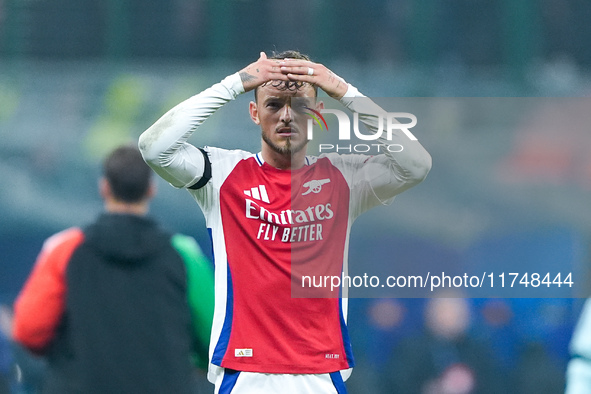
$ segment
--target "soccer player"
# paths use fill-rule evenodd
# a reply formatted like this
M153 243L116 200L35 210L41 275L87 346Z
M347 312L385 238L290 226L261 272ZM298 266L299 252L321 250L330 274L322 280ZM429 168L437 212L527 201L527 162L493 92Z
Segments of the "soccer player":
M163 231L148 215L149 204L155 192L151 169L145 163L137 148L124 146L115 150L106 158L100 188L105 210L95 222L83 228L70 228L52 236L45 243L32 272L16 301L13 334L15 340L33 352L46 356L48 368L43 393L194 393L194 369L190 361L194 355L206 360L213 312L213 274L210 261L204 256L193 238L179 234L174 235Z
M394 130L392 139L379 138L379 144L400 143L405 148L396 154L384 149L377 156L328 154L317 157L306 156L308 140L306 132L307 116L303 115L298 100L303 100L316 111L322 110L324 103L315 101L318 87L350 109L359 113L360 118L374 133L378 128L378 115L385 111L367 100L360 104L361 93L326 67L295 51L287 51L268 58L263 51L258 60L171 109L141 135L139 146L145 160L157 173L175 187L187 189L201 207L212 238L215 260L216 299L210 351L209 380L215 384L215 393L346 393L344 382L354 364L346 324L346 300L335 297L291 297L292 267L334 271L335 265L340 272L346 262L349 232L353 220L361 213L373 206L390 203L395 195L421 182L430 170L432 158L418 142L399 130ZM249 105L250 118L261 128L262 146L258 153L209 147L198 148L187 141L217 109L241 94L253 90L255 99ZM245 131L225 130L230 139L234 133Z

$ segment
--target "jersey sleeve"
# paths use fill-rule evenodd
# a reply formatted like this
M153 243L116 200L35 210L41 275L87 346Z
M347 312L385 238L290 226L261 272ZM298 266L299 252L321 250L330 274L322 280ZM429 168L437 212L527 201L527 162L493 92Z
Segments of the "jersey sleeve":
M187 275L187 299L191 312L191 316L194 345L193 361L196 366L205 369L208 363L208 353L214 309L214 278L212 265L208 258L204 255L196 241L191 237L181 234L177 234L172 237L172 245L181 256L185 264Z
M76 249L84 239L83 232L76 227L57 234L49 238L45 243L29 276L14 305L14 326L13 339L36 354L43 354L54 337L64 312L67 287L66 282L66 271L69 260Z
M139 148L145 161L155 172L172 185L179 188L192 186L200 181L206 168L204 155L198 148L187 142L189 138L205 120L226 103L234 99L244 91L239 74L235 73L209 88L177 105L165 114L143 133L139 139Z
M362 160L354 159L352 165L359 166L359 170L355 172L355 177L351 180L353 188L362 188L366 186L371 189L371 193L381 204L389 204L394 196L416 185L424 180L431 168L432 160L430 155L414 136L406 134L399 129L393 129L391 139L385 139L384 134L376 141L381 147L381 154L374 156L366 156ZM374 133L379 130L378 116L385 117L387 113L370 99L362 94L354 87L349 84L349 89L341 101L348 109L359 114L359 119ZM403 148L399 151L392 152L386 147L395 143Z

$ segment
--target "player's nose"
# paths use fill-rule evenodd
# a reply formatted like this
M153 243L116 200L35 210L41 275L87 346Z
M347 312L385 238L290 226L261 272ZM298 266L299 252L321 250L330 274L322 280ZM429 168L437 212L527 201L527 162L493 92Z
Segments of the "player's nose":
M286 105L282 108L281 113L280 120L285 123L290 123L292 120L293 119L292 114L292 109L290 105Z

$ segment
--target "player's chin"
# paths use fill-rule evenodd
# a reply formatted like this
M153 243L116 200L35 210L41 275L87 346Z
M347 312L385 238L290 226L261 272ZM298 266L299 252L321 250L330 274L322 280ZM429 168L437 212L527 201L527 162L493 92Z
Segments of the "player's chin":
M293 154L299 152L307 146L308 141L306 137L300 133L296 133L288 137L280 137L276 135L272 137L263 134L263 141L274 151L281 154Z
M287 148L292 155L296 153L300 152L306 148L308 143L308 139L297 140L291 139L287 145Z

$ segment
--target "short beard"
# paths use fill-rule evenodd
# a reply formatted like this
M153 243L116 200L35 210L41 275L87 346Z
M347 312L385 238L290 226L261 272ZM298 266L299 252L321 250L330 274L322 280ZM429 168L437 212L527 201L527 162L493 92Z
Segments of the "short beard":
M276 145L269 139L265 133L262 133L262 138L265 143L275 152L284 155L288 154L292 155L299 152L307 146L308 141L307 139L303 141L297 145L291 145L291 138L287 138L285 145L281 146Z

